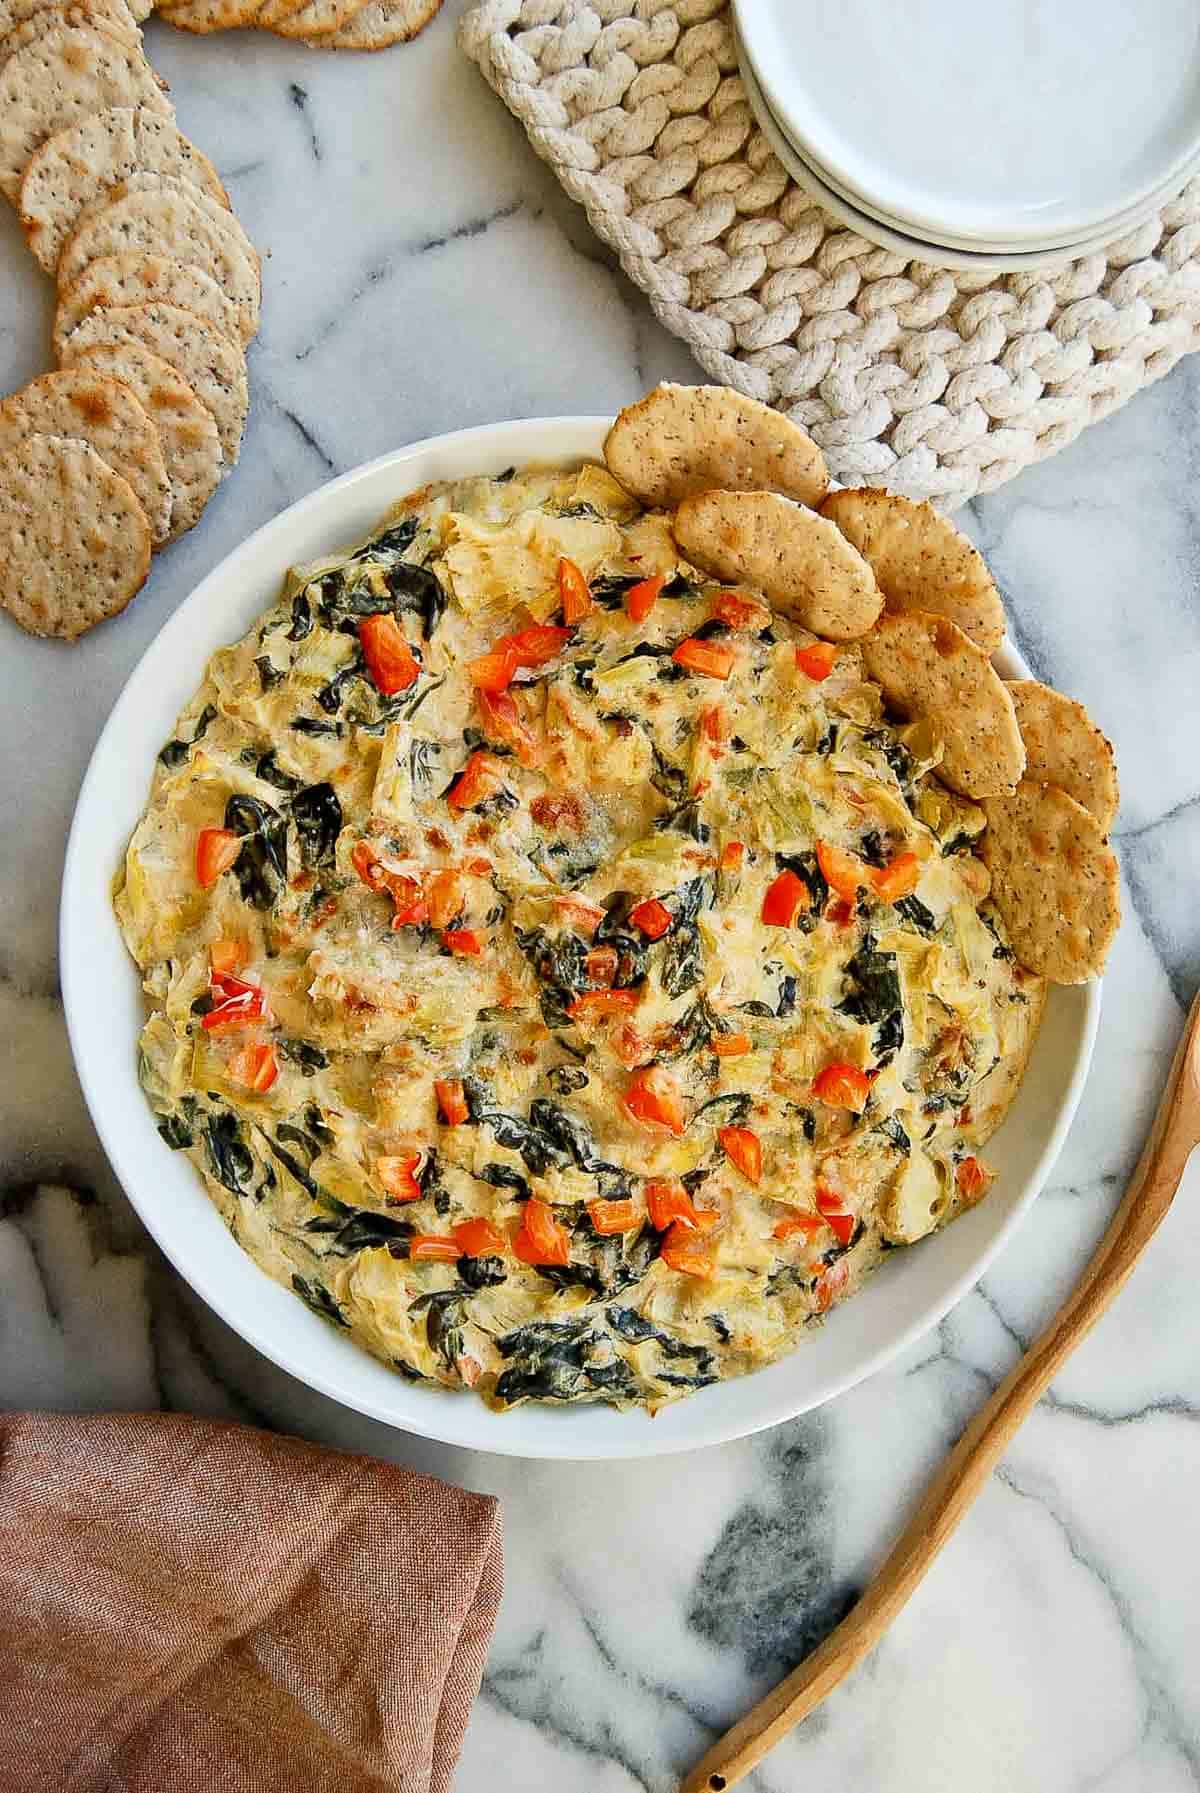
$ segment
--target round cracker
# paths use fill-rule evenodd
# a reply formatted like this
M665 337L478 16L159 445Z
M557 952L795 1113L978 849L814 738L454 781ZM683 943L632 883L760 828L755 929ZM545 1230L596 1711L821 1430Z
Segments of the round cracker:
M1008 682L1026 752L1025 779L1030 782L1056 785L1093 814L1103 834L1107 835L1116 816L1119 800L1119 787L1113 747L1088 714L1083 705L1035 680Z
M330 37L305 41L319 47L340 50L377 51L412 39L434 18L440 9L443 0L370 0L363 10Z
M7 40L18 27L38 14L52 9L61 4L61 0L0 0L0 40ZM118 15L131 27L137 24L139 15L122 0L109 0Z
M253 24L261 0L181 0L181 4L158 8L158 16L176 28L198 34L204 34Z
M202 191L183 180L164 174L138 172L90 205L80 215L59 259L58 278L61 287L71 287L94 260L131 251L172 257L208 271L236 308L243 342L257 332L260 306L260 279L257 255L236 218Z
M632 495L650 508L669 508L689 497L713 488L733 492L776 492L813 507L821 502L829 482L822 454L806 432L779 412L726 386L683 387L663 382L638 403L621 410L606 438L603 455L610 472Z
M70 333L63 345L63 364L69 365L95 346L137 342L162 358L185 380L215 419L225 462L232 466L237 461L249 407L248 383L243 349L194 313L164 303L109 308L91 313Z
M115 378L132 391L157 428L172 493L169 540L175 539L194 525L223 474L223 464L217 427L212 415L170 365L159 356L135 343L93 348L78 364Z
M907 717L926 717L943 746L943 757L937 768L938 777L955 792L977 799L1011 790L1023 774L1025 754L1011 696L985 653L949 619L928 612L885 613L861 645L867 672L879 684L891 705Z
M123 609L145 581L150 561L150 528L130 485L86 443L32 432L0 454L0 604L31 634L71 639Z
M104 461L128 482L147 517L153 542L165 541L170 525L172 495L157 429L129 388L91 368L76 368L44 374L0 404L0 450L11 448L30 432L88 442Z
M23 170L36 150L53 135L93 112L113 106L140 106L169 114L171 105L141 50L94 27L60 26L48 31L15 53L0 71L0 191L15 203Z
M295 39L313 39L322 43L344 26L349 25L366 4L368 0L307 0L298 8L289 0L268 0L258 13L255 23L271 30L281 37Z
M90 313L114 307L158 303L173 304L205 320L236 345L240 345L239 319L231 302L206 270L161 257L127 251L122 255L101 258L87 267L79 280L60 294L52 331L55 356L61 360L65 341L73 329Z
M770 492L708 491L682 501L671 525L678 547L692 563L718 578L759 588L778 610L817 634L838 642L864 636L879 616L883 601L870 567L834 525L815 512Z
M1093 815L1058 786L1022 781L1012 793L987 799L983 805L988 820L978 851L992 873L992 896L1018 958L1029 969L1057 983L1078 984L1100 973L1120 922L1119 870L1117 860Z
M95 113L48 140L31 159L22 177L18 203L28 245L47 273L56 271L61 253L81 213L112 188L142 169L187 179L228 210L228 196L211 161L179 131L172 119L143 110L120 106Z
M39 8L0 39L0 68L18 51L50 30L66 25L87 28L92 27L135 47L141 47L142 37L138 24L124 0L75 0L68 4L55 0L55 3Z
M871 565L888 611L916 610L945 615L990 655L999 647L1006 629L1003 605L988 568L971 541L927 502L920 503L875 489L846 489L828 493L821 505L821 514L831 519Z

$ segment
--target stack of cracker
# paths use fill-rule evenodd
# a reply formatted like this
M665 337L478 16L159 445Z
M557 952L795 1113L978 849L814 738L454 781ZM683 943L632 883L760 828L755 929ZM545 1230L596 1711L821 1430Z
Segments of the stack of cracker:
M245 348L259 327L261 264L209 159L178 130L166 89L144 55L140 21L151 8L144 0L0 0L0 190L18 209L30 249L59 287L53 341L58 368L0 403L0 603L30 633L72 639L124 607L146 579L151 553L193 526L222 476L237 460L249 405ZM441 0L271 0L242 9L217 0L187 0L163 11L171 22L195 32L258 22L293 37L335 48L379 48L412 35L436 12Z

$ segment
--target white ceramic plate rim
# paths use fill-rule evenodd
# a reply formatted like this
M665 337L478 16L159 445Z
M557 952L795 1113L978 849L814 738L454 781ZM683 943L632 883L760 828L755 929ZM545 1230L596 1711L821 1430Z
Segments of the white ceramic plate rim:
M295 1296L266 1277L230 1236L188 1160L163 1145L137 1081L134 1042L142 1011L138 976L127 956L108 899L109 888L144 803L153 759L216 647L238 638L276 594L286 567L359 538L397 497L428 480L501 470L509 465L597 458L609 418L573 417L491 425L430 439L353 470L303 499L257 531L207 576L161 630L132 673L95 748L78 800L64 871L60 934L62 985L67 1022L83 1093L113 1168L146 1226L175 1268L228 1324L268 1359L331 1399L393 1426L456 1446L530 1458L616 1459L678 1452L745 1436L824 1403L880 1368L941 1319L987 1269L1035 1198L1064 1140L1083 1086L1098 1024L1100 985L1054 991L1014 1112L989 1149L1003 1176L990 1200L923 1245L895 1255L862 1292L789 1356L749 1377L713 1386L651 1417L602 1408L526 1406L496 1415L475 1398L409 1384L309 1313ZM1007 677L1027 670L1007 648L999 661Z
M774 8L757 0L734 0L733 13L775 117L808 161L835 178L851 203L871 209L879 205L904 234L949 230L954 237L1006 251L1030 245L1031 234L1025 227L1011 225L1011 214L947 194L933 195L927 186L906 184L898 167L869 166L851 137L816 115L801 82L789 89L778 72L788 68ZM1039 216L1052 218L1054 223L1031 236L1082 240L1099 232L1109 238L1109 220L1141 207L1149 194L1168 188L1200 151L1200 129L1193 128L1185 139L1176 138L1173 151L1156 166L1148 166L1132 185L1087 199L1082 192L1073 204L1063 201L1039 208Z

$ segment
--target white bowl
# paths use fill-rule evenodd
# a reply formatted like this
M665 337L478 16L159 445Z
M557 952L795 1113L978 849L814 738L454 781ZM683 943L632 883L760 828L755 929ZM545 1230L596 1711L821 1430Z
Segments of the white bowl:
M641 1411L528 1405L497 1415L475 1397L411 1385L336 1333L261 1271L233 1241L189 1161L161 1141L136 1075L136 1041L143 1015L138 972L126 952L110 906L110 886L146 800L154 759L215 649L240 637L275 597L287 566L336 549L362 536L394 500L422 483L538 461L598 458L609 419L577 417L491 425L436 438L378 459L331 482L264 526L209 575L166 624L131 675L95 750L79 798L67 852L61 911L61 971L69 1034L86 1100L112 1165L143 1221L171 1262L223 1319L266 1356L322 1393L387 1423L455 1445L519 1456L576 1459L635 1457L690 1449L751 1433L824 1403L879 1368L943 1316L980 1276L1035 1198L1063 1142L1084 1082L1098 1020L1099 985L1053 990L1018 1100L987 1153L1001 1174L990 1197L944 1233L892 1255L863 1291L785 1359L748 1377L708 1388L652 1417ZM1009 677L1026 671L1007 648L998 663Z

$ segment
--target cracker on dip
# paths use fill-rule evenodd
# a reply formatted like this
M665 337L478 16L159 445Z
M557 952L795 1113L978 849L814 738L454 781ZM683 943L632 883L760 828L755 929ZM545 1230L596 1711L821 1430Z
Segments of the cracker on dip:
M178 307L209 323L236 345L242 339L236 310L227 296L204 268L134 250L92 261L73 285L60 290L53 328L53 344L56 357L61 359L66 338L92 312L122 306L162 303Z
M992 895L1021 964L1056 983L1076 984L1099 974L1120 921L1118 862L1093 815L1058 786L1021 781L1014 792L984 800L987 825L978 850L992 873Z
M175 539L196 524L202 511L223 474L223 462L217 428L213 417L192 390L165 360L135 342L94 347L76 364L108 375L130 389L157 427L172 496L169 539Z
M232 465L237 459L248 410L248 387L243 349L204 320L180 308L164 304L113 307L91 313L71 333L63 345L63 362L68 366L91 348L103 344L139 343L168 362L202 400L215 419L225 461Z
M58 281L64 288L74 283L94 260L133 250L171 257L206 269L237 308L243 341L257 332L262 287L257 254L236 218L190 182L141 170L84 209L63 249L58 268Z
M123 609L144 582L150 563L151 537L148 521L130 485L86 443L33 432L0 454L0 604L31 634L72 639Z
M73 368L45 374L0 403L0 450L12 448L31 432L88 442L108 465L128 481L147 517L154 543L165 541L170 525L172 496L157 428L128 387L90 368Z
M15 204L25 167L35 152L53 135L91 112L114 105L140 106L169 113L171 106L140 48L109 35L100 29L63 25L43 34L14 54L0 71L0 191Z
M927 502L917 502L874 489L846 489L829 493L821 504L821 514L831 519L871 565L889 612L916 609L946 616L990 655L998 648L1006 631L1003 605L987 566L970 540Z
M805 432L779 412L728 387L660 384L645 398L621 411L605 439L604 456L611 473L631 494L648 507L669 508L689 496L715 487L727 491L776 492L816 506L827 490L828 477L821 451Z
M1031 782L1056 785L1092 813L1104 835L1109 832L1119 804L1119 788L1113 747L1088 714L1083 705L1033 679L1008 683L1026 752L1025 779Z
M31 159L22 176L18 204L28 245L47 273L56 271L61 253L83 209L139 170L171 174L206 192L226 210L229 198L211 161L179 131L173 120L145 108L111 107L88 116L50 138Z
M946 617L914 611L885 614L862 644L864 663L892 706L905 716L926 718L944 747L938 776L955 791L976 799L1013 789L1024 770L1025 754L1011 696L985 653Z
M839 642L865 635L880 614L883 600L869 565L831 521L772 492L735 492L711 490L683 500L676 511L672 526L676 542L690 562L719 579L751 585L762 591L776 608L814 633Z

